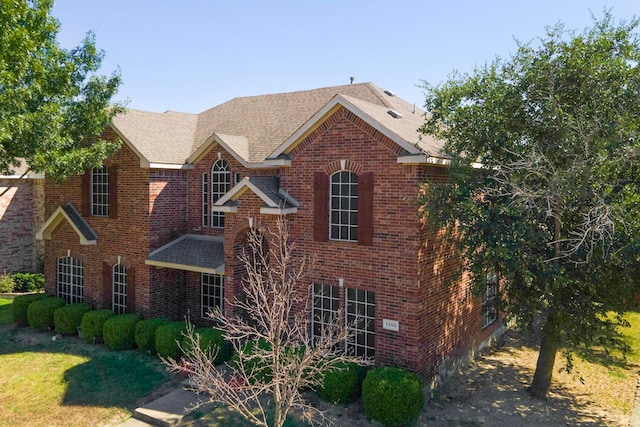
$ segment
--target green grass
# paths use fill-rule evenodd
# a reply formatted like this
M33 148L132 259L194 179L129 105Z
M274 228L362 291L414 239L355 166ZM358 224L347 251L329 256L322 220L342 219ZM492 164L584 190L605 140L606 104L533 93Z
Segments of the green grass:
M8 324L12 322L12 307L13 297L5 296L0 296L0 325Z
M136 351L110 351L103 346L86 344L77 337L66 337L52 341L52 334L33 331L28 328L17 328L12 325L0 326L0 419L0 425L23 426L43 425L52 426L78 426L116 424L130 416L132 411L153 391L171 379L159 359ZM0 306L1 310L10 305Z

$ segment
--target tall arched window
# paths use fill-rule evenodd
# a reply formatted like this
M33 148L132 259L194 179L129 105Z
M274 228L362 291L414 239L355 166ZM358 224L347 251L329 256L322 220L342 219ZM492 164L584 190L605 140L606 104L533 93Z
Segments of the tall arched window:
M231 175L229 165L226 161L221 159L215 162L211 170L211 186L210 190L211 204L213 204L231 189ZM224 212L219 212L211 211L211 227L224 228Z
M117 314L122 314L126 313L127 305L127 268L121 264L117 264L112 267L112 310Z
M358 176L354 173L342 170L332 174L330 180L330 195L329 218L329 235L331 240L336 240L358 242Z
M62 257L57 259L57 296L64 299L67 304L79 303L83 302L84 274L82 261L78 259L69 256L67 257Z

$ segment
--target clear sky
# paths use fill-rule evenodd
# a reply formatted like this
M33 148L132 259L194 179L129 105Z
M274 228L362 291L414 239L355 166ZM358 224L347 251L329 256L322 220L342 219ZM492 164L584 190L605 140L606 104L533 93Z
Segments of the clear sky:
M507 59L516 49L515 39L528 43L545 34L545 26L563 22L570 29L580 30L592 24L592 13L599 19L608 8L616 19L629 19L640 14L640 0L385 0L306 0L270 1L248 0L57 0L52 13L62 23L58 41L65 49L78 46L88 30L95 32L98 47L106 52L101 74L110 74L119 66L124 81L115 101L129 100L128 108L160 112L168 110L197 113L236 97L312 89L349 83L351 75L358 82L371 82L421 107L424 102L423 90L419 86L423 80L435 85L444 80L452 71L469 72L499 56Z

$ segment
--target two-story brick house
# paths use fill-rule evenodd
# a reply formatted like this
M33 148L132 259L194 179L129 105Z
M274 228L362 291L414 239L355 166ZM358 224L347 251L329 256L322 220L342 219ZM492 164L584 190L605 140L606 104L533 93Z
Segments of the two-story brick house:
M247 231L256 224L274 224L279 215L284 215L299 254L316 257L316 265L302 291L313 296L310 317L315 331L322 317L344 307L348 316L358 312L366 319L359 325L356 342L350 345L355 352L375 357L377 363L406 367L430 378L445 360L466 355L493 334L501 324L487 298L470 298L467 279L454 286L446 282L458 264L451 256L451 247L440 231L429 229L419 215L416 195L421 181L446 178L446 160L440 152L441 143L418 133L424 113L387 91L368 83L281 94L237 98L199 114L131 112L116 117L104 135L123 139L122 148L101 167L67 179L61 186L46 180L46 222L37 235L45 241L45 272L48 292L64 297L69 302L83 301L100 308L181 319L187 314L195 322L207 323L206 311L216 306L230 310L244 272L237 257L246 246Z

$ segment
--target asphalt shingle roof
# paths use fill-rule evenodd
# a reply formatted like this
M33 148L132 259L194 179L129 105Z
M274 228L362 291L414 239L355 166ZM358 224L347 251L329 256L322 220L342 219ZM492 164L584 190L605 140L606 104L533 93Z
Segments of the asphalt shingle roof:
M173 241L150 253L146 261L147 264L164 266L191 271L199 271L203 272L207 271L220 270L224 265L224 249L222 239L216 237L188 234Z

